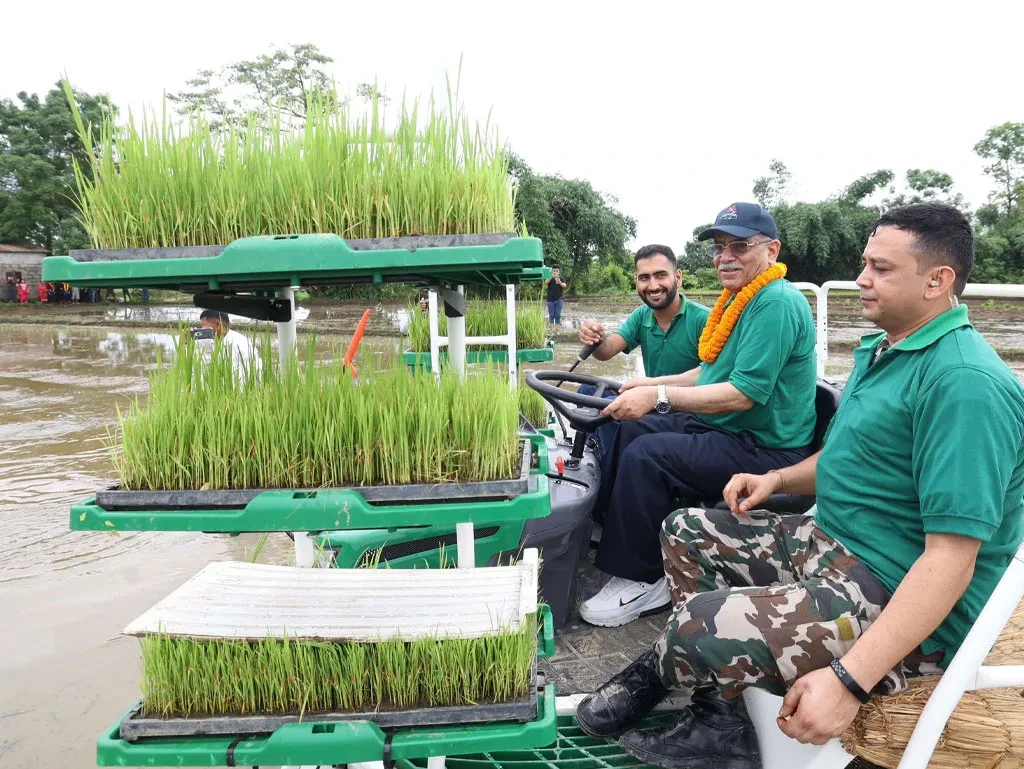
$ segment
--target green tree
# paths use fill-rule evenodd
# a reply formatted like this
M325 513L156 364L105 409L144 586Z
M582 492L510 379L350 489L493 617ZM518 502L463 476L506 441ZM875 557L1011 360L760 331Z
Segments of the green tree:
M586 284L586 274L594 264L614 263L627 275L632 272L633 266L627 242L636 235L636 221L616 209L617 201L613 196L600 193L587 180L565 179L559 175L537 175L518 155L510 154L509 173L516 190L516 217L530 235L543 241L546 261L560 265L569 283L569 291L577 291ZM609 281L618 284L620 272L607 270L602 273Z
M992 162L985 167L985 171L995 179L999 186L998 190L992 193L991 199L999 205L1006 216L1011 216L1017 211L1024 185L1024 123L1006 122L987 131L983 139L975 145L974 150L979 156Z
M966 214L970 214L970 208L961 194L953 190L954 181L950 175L933 169L909 169L905 175L906 191L892 194L883 200L882 208L887 209L907 205L932 202L954 206Z
M73 163L73 157L85 173L89 174L91 165L77 136L67 97L59 83L42 100L37 94L17 93L17 103L8 99L0 100L0 240L28 240L56 254L65 253L70 249L88 246L89 241L77 218L77 209L73 201L76 190ZM78 109L97 135L105 114L115 108L105 96L94 96L81 91L74 91Z
M316 45L306 43L277 49L252 59L231 63L216 71L207 69L198 71L195 76L186 82L187 88L168 95L168 99L177 106L179 114L186 115L197 108L209 116L215 129L225 123L242 120L251 112L263 113L276 108L287 119L300 123L304 120L310 98L327 95L337 96L334 80L325 68L335 60L320 51ZM388 98L372 84L362 83L357 86L356 97L369 102L375 97L383 104Z
M754 182L752 191L756 199L762 207L770 209L784 202L787 194L792 175L785 164L776 158L769 163L769 175L758 177Z

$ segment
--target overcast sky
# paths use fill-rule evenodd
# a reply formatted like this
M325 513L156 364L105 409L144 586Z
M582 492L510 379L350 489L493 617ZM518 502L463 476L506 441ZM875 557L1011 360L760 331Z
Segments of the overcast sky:
M484 120L489 110L503 137L536 171L589 179L599 190L618 196L620 209L638 219L638 244L661 241L681 250L692 229L732 202L751 198L751 183L776 156L789 166L796 187L791 199L819 200L874 169L934 168L950 173L973 208L983 203L991 187L972 148L989 127L1007 121L1024 121L1023 3L1018 0L940 3L880 2L613 2L602 12L594 2L387 2L227 2L186 0L158 3L9 2L0 13L3 34L0 97L12 98L20 90L45 92L64 70L78 89L108 93L120 107L159 106L162 92L180 89L193 72L267 52L270 46L311 41L335 59L334 72L342 89L376 78L388 95L443 93L445 71L454 74L463 55L462 99L472 115Z

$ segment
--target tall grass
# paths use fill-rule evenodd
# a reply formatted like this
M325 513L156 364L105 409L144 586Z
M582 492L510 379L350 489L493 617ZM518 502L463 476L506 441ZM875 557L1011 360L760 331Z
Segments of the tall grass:
M468 639L429 638L406 643L399 639L375 643L340 643L269 639L253 642L220 639L198 640L155 634L141 638L143 711L149 717L236 715L267 713L304 713L463 705L510 701L527 696L536 648L536 621L533 615L516 630L506 630L492 636Z
M507 378L488 365L462 381L447 371L437 381L432 374L412 372L400 364L381 371L370 357L361 365L358 380L342 367L340 350L329 363L314 362L315 339L311 338L301 361L296 356L282 373L270 354L269 339L261 345L262 365L239 374L233 369L230 351L218 341L208 359L191 343L180 343L169 366L160 363L149 376L149 396L145 407L136 399L119 419L119 429L108 438L123 489L182 490L250 488L304 488L502 479L516 476L518 469L518 396L508 388Z
M506 306L505 300L477 300L467 300L466 323L466 336L497 336L507 333ZM538 301L518 301L516 308L516 333L518 349L536 349L544 346L547 326L544 306ZM416 352L425 352L430 350L429 317L414 304L409 307L410 318L408 330L411 349ZM439 311L439 335L447 336L447 317ZM498 345L471 346L480 349L499 349Z
M64 81L77 130L92 165L91 179L76 165L77 201L83 223L95 248L127 248L225 244L244 236L303 233L335 233L347 239L511 231L515 228L512 191L507 177L507 155L489 123L472 123L449 85L447 104L439 106L431 96L426 108L403 102L394 121L387 120L382 106L375 100L365 113L326 97L310 101L305 128L290 130L276 114L252 117L244 127L229 126L218 132L212 131L208 120L196 112L184 126L173 123L165 104L161 115L144 111L138 120L130 113L126 124L105 120L96 146Z

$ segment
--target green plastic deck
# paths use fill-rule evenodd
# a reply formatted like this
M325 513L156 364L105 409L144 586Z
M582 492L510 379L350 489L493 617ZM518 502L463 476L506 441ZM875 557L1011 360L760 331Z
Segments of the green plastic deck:
M109 511L97 505L93 496L71 507L70 528L75 531L178 531L234 534L295 531L318 532L331 530L400 527L471 522L476 525L544 517L550 513L548 477L537 475L536 489L508 500L452 502L432 504L370 504L353 489L321 489L314 491L275 490L262 493L241 509L215 510Z
M475 754L459 755L448 755L445 760L447 769L641 769L650 766L633 757L621 748L615 740L589 737L579 727L572 716L558 717L557 739L554 743L543 747L523 746L510 752L497 748ZM419 758L396 761L396 769L426 769L426 759ZM669 716L658 714L646 720L644 724L652 726L666 723Z
M512 237L498 244L357 249L337 235L327 234L246 237L238 239L214 255L180 256L181 252L200 254L204 249L152 249L130 252L106 251L92 252L81 261L71 256L53 256L42 259L42 280L50 282L63 282L82 287L142 287L187 291L245 291L338 283L430 283L491 285L496 286L544 279L551 270L544 267L542 245L540 239ZM125 258L136 254L146 258Z
M468 345L466 352L466 364L475 364L489 362L503 364L508 364L508 349L474 349ZM554 342L549 342L544 348L524 348L516 350L516 358L518 365L527 362L546 362L554 359ZM402 362L411 367L418 368L431 369L431 357L430 352L424 352L404 351L402 355ZM439 358L442 366L448 361L448 350L439 351Z
M382 760L387 734L371 722L322 723L312 722L284 725L269 735L239 740L231 737L157 738L143 739L130 743L120 739L117 723L103 734L97 743L97 765L102 766L231 766L331 765ZM392 730L391 757L396 760L471 753L486 749L491 752L512 751L553 744L558 736L554 685L547 685L544 690L537 720L526 724L493 724L457 727L404 729ZM233 747L233 762L228 762L228 751Z

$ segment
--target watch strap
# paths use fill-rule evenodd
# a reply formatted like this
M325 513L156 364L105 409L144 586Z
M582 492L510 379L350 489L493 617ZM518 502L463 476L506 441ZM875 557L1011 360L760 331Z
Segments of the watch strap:
M869 703L871 695L863 689L849 673L838 659L833 659L830 664L832 670L851 693L863 704Z

